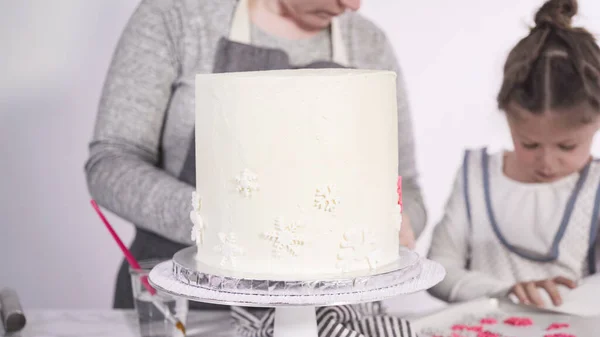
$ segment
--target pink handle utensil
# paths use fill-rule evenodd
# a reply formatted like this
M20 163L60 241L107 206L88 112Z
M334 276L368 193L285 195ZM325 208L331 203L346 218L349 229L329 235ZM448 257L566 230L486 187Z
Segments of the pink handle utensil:
M136 270L142 270L138 262L123 243L100 209L95 200L91 200L91 204L120 248L125 256L126 259L132 268ZM181 321L175 317L173 315L169 309L157 301L153 300L154 305L164 314L166 318L174 324L178 330L182 332L185 337L186 334L185 327ZM144 286L153 297L158 292L148 283L148 276L143 276L141 280Z

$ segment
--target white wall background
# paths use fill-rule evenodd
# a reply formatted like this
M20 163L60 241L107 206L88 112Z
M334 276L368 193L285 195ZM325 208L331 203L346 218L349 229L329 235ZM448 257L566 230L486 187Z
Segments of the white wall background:
M14 0L0 2L0 163L0 287L9 286L17 289L26 308L109 308L112 302L113 280L122 255L89 205L83 170L101 88L110 57L123 26L139 0L111 0L93 1L71 0ZM526 31L534 11L542 2L538 0L421 0L364 0L362 13L373 19L387 32L397 51L408 85L414 120L419 168L431 225L439 219L465 146L491 145L497 147L510 145L502 115L496 111L494 98L499 87L502 63L508 50ZM600 34L600 0L580 0L582 15L578 22ZM431 308L441 305L423 293L392 302L401 312ZM133 227L114 216L109 216L119 234L128 242L132 239ZM419 251L424 253L428 247L430 227L419 243ZM596 141L593 152L600 155L600 142Z

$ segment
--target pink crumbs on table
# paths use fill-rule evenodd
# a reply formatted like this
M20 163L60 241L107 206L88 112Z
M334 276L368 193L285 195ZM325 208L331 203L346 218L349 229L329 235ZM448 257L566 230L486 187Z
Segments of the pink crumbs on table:
M490 325L497 324L497 320L493 318L484 318L480 320L480 324L486 325Z
M571 326L567 323L553 323L545 330L555 330L565 328L567 328Z
M483 327L481 326L473 326L462 324L457 324L452 326L452 330L457 331L472 331L479 332L483 331Z
M498 334L487 331L483 331L478 333L477 337L502 337Z
M510 317L505 320L504 319L504 324L516 326L529 326L533 325L533 321L529 318L525 317Z

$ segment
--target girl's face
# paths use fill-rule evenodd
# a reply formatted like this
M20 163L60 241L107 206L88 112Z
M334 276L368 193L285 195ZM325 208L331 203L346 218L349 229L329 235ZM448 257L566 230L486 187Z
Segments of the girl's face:
M333 17L341 14L347 9L355 11L359 9L361 0L279 0L285 14L294 20L301 27L308 30L320 30L329 26Z
M515 109L508 116L508 122L514 145L517 169L522 177L531 182L551 182L581 170L589 162L592 142L595 134L599 127L598 118L586 124L580 123L575 125L567 120L565 116L571 113L581 113L581 111L548 111L538 115L533 114L522 109Z

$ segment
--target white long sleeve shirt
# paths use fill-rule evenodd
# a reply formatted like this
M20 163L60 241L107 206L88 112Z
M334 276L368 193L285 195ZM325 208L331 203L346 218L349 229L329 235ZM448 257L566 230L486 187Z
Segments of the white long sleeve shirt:
M600 195L600 162L591 162L586 169L551 183L521 183L506 177L503 172L504 152L489 155L483 150L467 152L464 163L458 173L442 219L434 230L429 257L443 265L447 272L446 278L431 290L432 295L447 301L463 301L504 292L517 282L544 279L556 276L564 276L577 280L594 271L592 267L598 268L595 257L600 245L597 241ZM470 269L466 266L470 258Z

